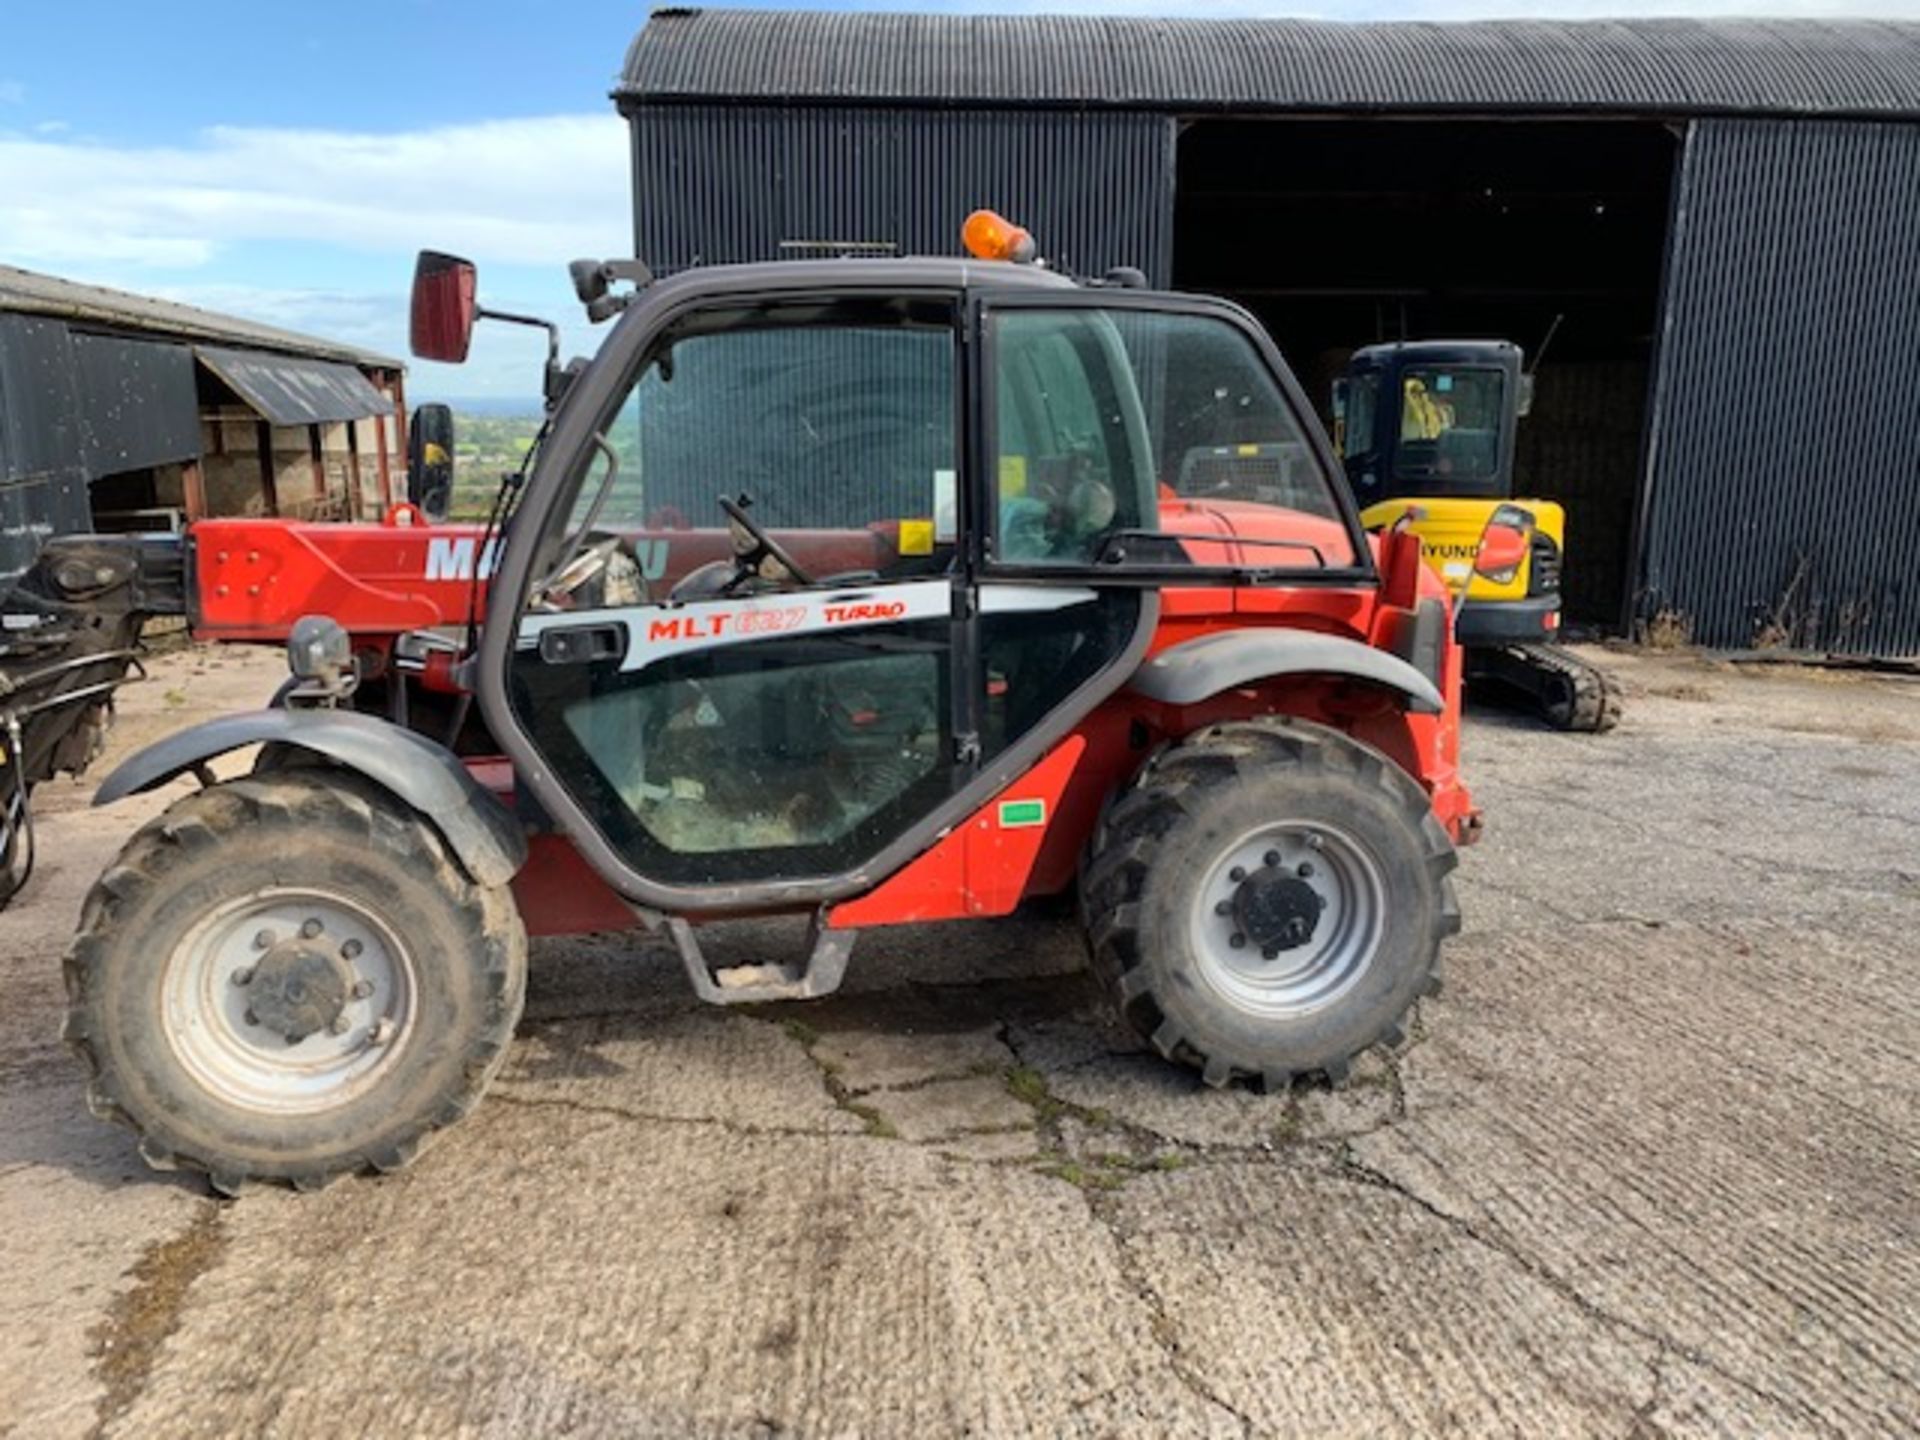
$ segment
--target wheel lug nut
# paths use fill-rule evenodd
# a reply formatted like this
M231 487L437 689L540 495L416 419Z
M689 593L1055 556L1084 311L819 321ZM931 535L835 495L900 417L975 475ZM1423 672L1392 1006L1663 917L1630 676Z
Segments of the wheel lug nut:
M290 1047L299 1045L308 1037L303 1034L287 1034L286 1039L287 1043Z
M372 1046L384 1045L392 1038L395 1028L391 1019L383 1017L378 1021L369 1034L367 1043Z
M337 1036L345 1034L351 1027L351 1020L343 1013L334 1018L329 1026L330 1033Z
M263 950L268 949L274 945L276 938L271 930L263 929L257 932L253 940L254 948Z
M253 1010L249 1009L244 1012L243 1018L245 1023L250 1026L257 1026L259 1022L257 1015Z
M1312 864L1303 862L1298 867L1296 873L1301 878L1311 878L1315 873L1315 869Z
M310 918L302 924L300 933L305 938L311 939L317 937L324 928L322 922L316 918Z
M356 999L367 999L373 992L374 986L371 981L363 979L356 982L352 988L351 995Z
M1308 848L1318 851L1322 849L1324 844L1323 838L1318 833L1309 833L1305 838L1305 842Z
M1229 879L1235 883L1239 883L1245 880L1247 873L1243 867L1236 866L1231 869L1229 873Z
M241 967L231 972L231 982L237 986L246 986L254 977L253 967Z
M1236 949L1243 948L1246 942L1246 938L1243 933L1235 932L1229 938L1229 945Z
M1280 863L1281 857L1278 851L1270 850L1263 855L1263 864L1270 868L1277 867Z
M1270 961L1276 959L1280 953L1280 949L1278 946L1263 948L1262 954L1263 958Z
M350 961L356 958L362 953L363 949L361 942L356 939L349 939L343 943L340 953L343 958Z
M1216 903L1214 908L1217 915L1226 916L1231 914L1233 907L1230 900L1222 899Z

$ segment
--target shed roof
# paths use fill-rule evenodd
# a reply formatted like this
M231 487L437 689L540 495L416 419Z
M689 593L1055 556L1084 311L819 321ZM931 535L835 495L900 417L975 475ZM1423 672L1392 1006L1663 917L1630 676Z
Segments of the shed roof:
M297 426L353 420L388 412L393 402L372 385L357 366L329 360L262 353L258 351L203 345L194 347L198 358L256 411L275 426Z
M0 264L0 311L48 315L66 320L155 336L235 345L293 355L340 361L364 368L402 370L402 361L369 351L160 298L81 283Z
M1303 20L1201 20L1131 17L782 12L657 8L632 42L615 96L624 111L648 102L744 100L922 105L1049 106L1296 112L1593 112L1647 114L1784 114L1920 118L1920 24L1848 20L1716 19L1350 23Z

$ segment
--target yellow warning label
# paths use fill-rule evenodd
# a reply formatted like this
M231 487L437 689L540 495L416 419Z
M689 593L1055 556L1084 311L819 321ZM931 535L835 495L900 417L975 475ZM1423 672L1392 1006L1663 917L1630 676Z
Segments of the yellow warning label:
M999 491L1002 498L1025 495L1027 487L1027 470L1025 455L1004 455L999 460Z
M900 522L898 542L898 553L902 555L928 555L933 552L935 537L935 523L929 519L904 519Z

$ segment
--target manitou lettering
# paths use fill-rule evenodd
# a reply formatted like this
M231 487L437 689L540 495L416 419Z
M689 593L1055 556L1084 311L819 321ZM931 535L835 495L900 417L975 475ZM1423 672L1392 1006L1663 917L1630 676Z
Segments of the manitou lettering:
M425 579L429 581L463 581L475 578L476 540L470 537L436 537L429 540L425 565ZM498 540L490 540L480 558L478 578L485 580L490 578L494 570L498 547Z

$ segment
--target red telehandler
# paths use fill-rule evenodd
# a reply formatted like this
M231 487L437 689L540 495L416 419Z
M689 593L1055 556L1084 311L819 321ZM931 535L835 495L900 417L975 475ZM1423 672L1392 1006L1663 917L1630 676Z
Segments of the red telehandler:
M138 617L177 604L200 639L286 644L292 675L268 710L216 719L134 754L103 782L99 804L196 776L200 785L135 834L89 895L68 961L68 1039L90 1067L92 1109L133 1127L151 1164L202 1169L224 1193L253 1178L315 1187L344 1172L397 1167L480 1098L521 1012L529 935L650 927L669 935L699 996L722 1004L808 998L836 988L862 931L1008 913L1025 899L1076 892L1095 967L1114 1005L1160 1053L1218 1084L1343 1075L1356 1052L1395 1040L1459 919L1448 876L1478 820L1458 771L1461 662L1444 589L1411 533L1366 534L1310 406L1263 331L1230 303L1143 290L1129 272L1080 283L1030 262L1026 233L984 214L968 223L969 259L847 260L701 268L654 281L635 261L573 267L590 315L618 318L594 361L548 368L549 413L529 464L506 481L487 525L439 523L409 505L370 525L220 518L194 524L183 546L64 541L41 566L39 611L119 617L75 674L119 673ZM479 310L471 264L428 253L415 276L415 353L460 360ZM786 912L812 917L807 953L716 967L700 945L703 921ZM21 801L36 750L14 730L8 754ZM211 761L258 745L249 773L216 780Z

